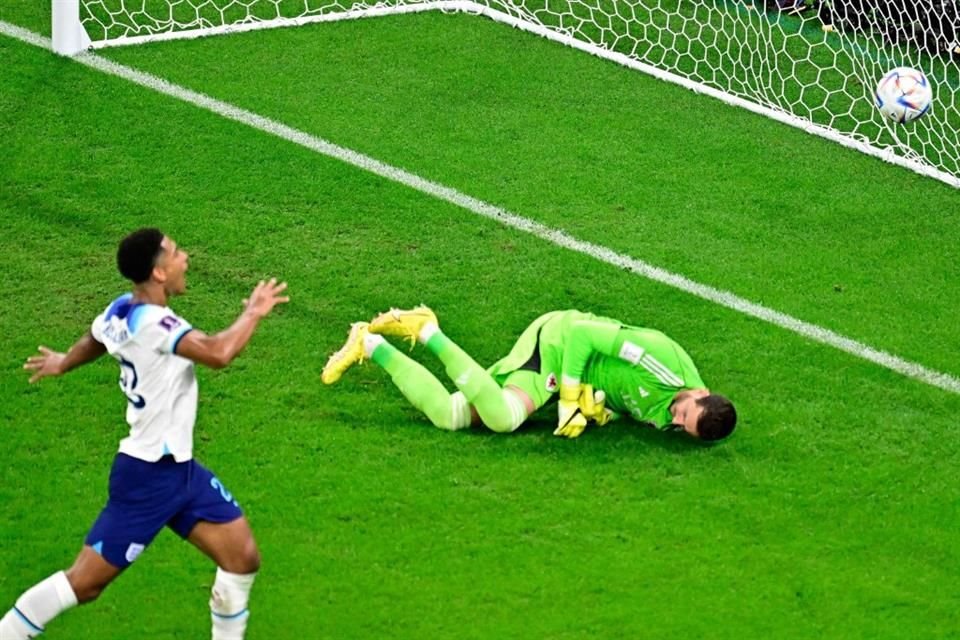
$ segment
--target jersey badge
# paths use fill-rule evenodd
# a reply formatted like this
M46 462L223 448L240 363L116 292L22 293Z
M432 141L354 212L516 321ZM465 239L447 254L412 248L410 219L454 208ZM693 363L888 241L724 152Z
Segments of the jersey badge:
M622 346L618 355L621 359L637 366L646 351L638 345L628 341L625 341Z
M545 386L546 390L552 393L556 391L559 387L557 378L555 374L551 372L548 376L546 380Z
M159 325L168 331L171 331L182 323L175 317L169 315L160 320Z

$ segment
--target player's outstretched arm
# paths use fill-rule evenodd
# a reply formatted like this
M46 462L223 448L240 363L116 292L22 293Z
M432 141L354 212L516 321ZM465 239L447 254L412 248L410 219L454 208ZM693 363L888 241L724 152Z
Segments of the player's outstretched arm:
M207 335L200 331L192 330L185 335L176 346L176 354L212 368L222 368L228 365L244 348L252 336L260 320L269 314L277 304L288 302L289 297L281 295L287 287L286 283L277 283L276 278L266 281L260 281L248 299L243 300L244 310L230 327L214 335Z
M66 353L56 352L42 345L38 347L40 354L29 357L24 365L24 369L33 372L28 383L34 383L45 377L61 375L77 367L97 359L106 351L104 345L93 338L92 334L88 332L77 341Z

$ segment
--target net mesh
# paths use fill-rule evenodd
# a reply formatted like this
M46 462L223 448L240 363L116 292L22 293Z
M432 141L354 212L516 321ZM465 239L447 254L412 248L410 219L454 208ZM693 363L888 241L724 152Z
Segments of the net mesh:
M537 25L605 51L616 52L716 90L801 119L955 177L960 177L960 106L957 99L960 76L957 8L954 0L920 0L905 3L886 0L770 0L751 2L726 0L480 0L476 3L530 25ZM126 38L339 14L358 10L428 4L419 0L367 3L338 0L81 0L81 19L92 40L121 41ZM886 71L903 65L923 70L934 87L933 110L916 123L897 125L885 122L874 105L874 87Z

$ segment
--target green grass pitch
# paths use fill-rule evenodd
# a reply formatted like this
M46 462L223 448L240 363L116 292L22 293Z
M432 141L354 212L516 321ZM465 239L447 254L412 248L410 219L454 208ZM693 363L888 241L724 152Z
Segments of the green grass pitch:
M289 281L292 302L265 321L245 353L225 372L202 371L195 453L237 494L253 525L265 561L251 599L250 638L951 638L960 633L958 434L959 397L757 320L509 229L400 185L5 37L0 37L0 331L1 336L0 609L5 610L25 588L70 563L105 498L108 466L125 426L115 364L106 360L31 388L20 365L38 344L66 348L124 286L112 263L116 240L139 225L159 225L191 253L190 292L173 307L208 332L229 324L255 281L274 274ZM112 50L103 55L266 116L569 233L725 290L954 376L960 375L959 195L956 190L721 103L479 18L423 14ZM486 365L504 353L531 319L547 309L575 307L662 329L688 348L709 385L736 401L742 422L731 441L709 448L619 422L571 441L554 438L548 409L515 435L440 432L412 410L375 365L351 370L335 388L319 384L319 369L354 320L422 301L435 307L448 334ZM164 533L94 605L69 612L49 625L49 638L198 638L207 636L211 562L169 533ZM49 34L48 6L17 0L0 6L0 19ZM418 349L413 354L440 374L437 364Z

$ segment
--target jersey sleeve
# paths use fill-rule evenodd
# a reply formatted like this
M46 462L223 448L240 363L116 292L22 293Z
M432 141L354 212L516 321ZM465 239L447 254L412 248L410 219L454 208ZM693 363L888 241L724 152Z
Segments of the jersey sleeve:
M599 319L590 320L579 320L573 323L564 346L563 355L562 374L565 381L572 383L578 383L582 378L586 367L591 357L595 352L605 355L616 356L617 337L621 329L621 325L616 322Z
M704 386L698 372L686 352L668 337L657 331L622 325L614 321L604 320L581 320L574 324L564 347L563 372L564 380L579 383L592 355L596 353L619 360L646 371L652 378L657 388L667 391Z
M615 346L617 357L643 369L656 380L658 386L665 390L678 390L703 387L703 382L696 367L687 353L674 341L658 331L627 327L618 334Z
M102 333L105 315L105 312L97 316L93 321L90 327L90 332L93 338L98 342L103 343L104 339Z
M167 307L159 307L150 305L136 310L131 321L131 328L136 335L138 342L160 353L175 353L177 344L193 327L190 323Z

